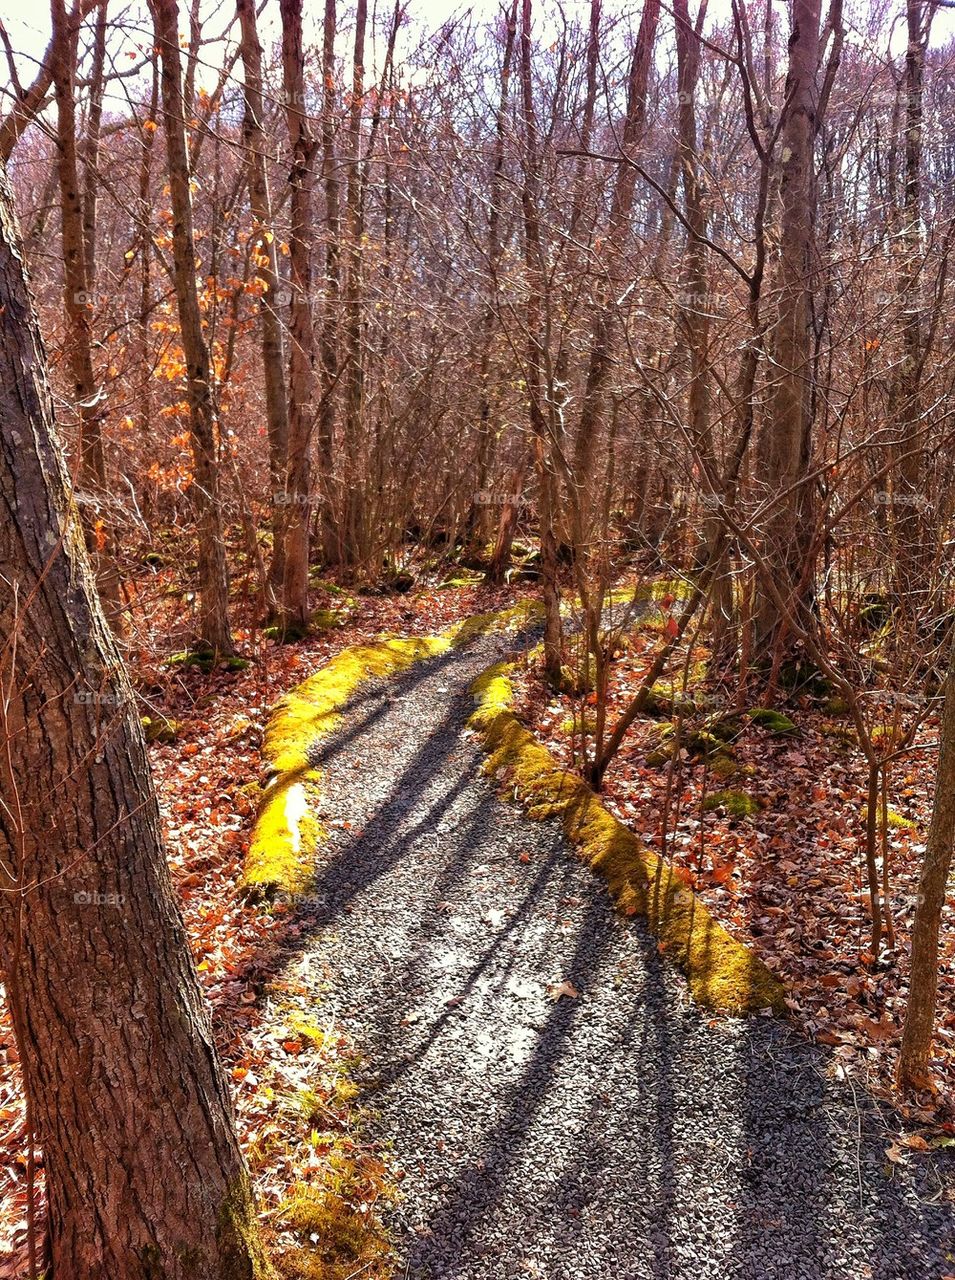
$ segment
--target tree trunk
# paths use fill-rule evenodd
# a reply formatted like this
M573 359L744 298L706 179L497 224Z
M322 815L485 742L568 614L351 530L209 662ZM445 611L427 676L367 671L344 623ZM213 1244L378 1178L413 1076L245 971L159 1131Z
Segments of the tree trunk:
M310 129L305 103L304 58L302 28L302 0L281 0L283 76L292 159L290 175L290 234L289 249L291 286L288 444L282 512L282 547L283 577L278 613L283 628L304 632L308 623L310 448L314 409L316 343L312 318L312 194L317 143Z
M945 904L948 879L952 865L955 836L955 652L953 648L944 688L944 700L940 730L940 749L936 775L934 804L922 867L913 929L908 1003L902 1039L898 1078L903 1090L929 1085L929 1060L933 1038L938 977L940 923Z
M364 53L367 16L367 0L357 0L351 99L348 133L348 178L346 192L346 242L344 293L344 339L346 366L343 372L344 392L344 445L350 482L345 486L343 508L341 512L343 549L342 562L353 566L361 556L361 528L364 519L359 464L364 398L364 371L362 293L363 250L361 240L362 119L364 92Z
M173 223L174 280L186 372L194 475L192 489L198 520L198 554L200 597L200 642L215 654L228 656L234 652L229 621L229 585L220 507L216 420L210 355L203 330L196 284L196 256L184 111L177 0L150 0L161 59L161 85Z
M75 61L78 19L68 19L64 0L52 0L53 43L51 49L51 65L57 111L57 167L60 187L64 306L67 322L66 346L73 395L80 421L79 484L83 491L83 526L87 547L95 567L97 583L111 625L121 630L122 621L120 584L117 568L102 430L105 413L105 395L97 385L92 356L92 319L94 304L91 286L92 264L87 255L93 247L94 205L85 212L80 186L75 127ZM91 107L91 128L96 115Z
M467 522L469 538L477 543L477 551L483 551L487 528L487 505L477 494L483 495L487 483L497 430L496 422L492 421L493 398L491 384L491 368L495 331L500 304L499 289L499 271L501 252L501 225L506 134L508 117L511 70L517 23L517 0L513 0L508 13L500 79L500 93L496 115L493 160L488 203L487 228L487 242L488 302L483 312L481 326L481 349L479 374L478 435L476 477L476 493L472 498ZM503 574L503 567L498 563L493 572Z
M556 479L553 462L554 426L550 420L554 402L546 376L544 309L547 283L540 224L539 193L540 186L538 133L534 108L531 57L531 26L532 0L523 0L520 45L520 74L524 131L524 171L521 195L524 229L525 267L528 283L526 310L526 335L527 387L539 487L538 501L541 557L541 589L545 614L543 667L548 679L555 684L561 679L562 632L557 574L558 559L554 522L557 504Z
M923 119L923 89L925 57L935 6L918 0L906 0L908 42L905 55L904 96L904 185L901 211L901 226L897 229L898 283L902 313L902 356L892 388L891 412L897 429L895 448L897 463L891 512L896 541L895 593L898 604L912 620L923 616L929 595L929 568L924 526L926 451L920 440L920 389L924 352L922 288L923 264L921 186Z
M341 527L334 517L341 508L334 476L335 388L339 373L338 343L340 294L340 187L335 150L335 41L337 26L336 0L325 0L323 40L323 89L321 131L322 153L322 173L325 201L326 242L325 259L325 294L320 336L321 372L321 394L318 412L318 462L320 475L322 550L326 562L340 563L345 552L341 542Z
M267 143L264 128L264 104L262 88L262 51L258 35L254 0L236 0L241 29L241 50L244 72L244 114L243 131L249 159L249 194L256 238L257 273L266 287L260 301L261 337L269 450L270 498L272 505L273 549L272 570L269 581L269 612L275 614L284 576L282 557L283 508L277 496L284 491L289 429L288 408L284 373L285 355L279 308L280 279L266 163Z
M0 596L0 634L7 638L0 672L5 713L0 824L0 953L28 1099L44 1152L49 1205L47 1258L51 1280L141 1280L146 1274L170 1280L250 1280L270 1274L257 1240L249 1181L235 1135L228 1085L216 1055L193 961L170 882L135 699L97 602L55 433L45 359L25 281L8 185L0 180L0 383L7 390L0 425L0 490L8 518L0 523L0 559L7 568Z
M771 338L771 379L768 391L768 418L759 441L759 474L761 494L769 505L764 522L764 552L766 564L792 610L801 614L807 593L804 556L808 540L811 503L806 477L812 448L809 391L812 348L810 305L815 264L814 221L816 198L813 155L819 52L820 0L794 0L787 76L785 116L779 142L781 153L780 189L781 223L776 285L778 310ZM785 624L773 594L761 585L757 607L755 652L778 657L786 643Z
M608 224L602 250L603 262L593 326L589 362L574 446L573 475L574 538L576 558L585 553L590 539L591 488L595 454L604 423L607 390L614 364L621 325L618 302L624 272L627 268L625 251L629 233L637 171L630 164L622 163L617 166ZM645 0L641 21L630 64L627 93L627 106L621 141L622 155L631 157L645 126L648 85L660 8L659 0Z

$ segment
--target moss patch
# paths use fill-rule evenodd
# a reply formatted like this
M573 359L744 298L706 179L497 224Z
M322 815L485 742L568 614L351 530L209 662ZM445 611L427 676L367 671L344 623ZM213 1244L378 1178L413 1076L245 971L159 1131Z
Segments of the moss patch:
M886 824L888 830L917 830L917 822L906 817L893 808L887 807ZM868 805L863 805L860 816L863 822L867 821L868 815ZM881 809L877 809L877 817L881 822Z
M711 811L722 807L730 817L740 819L753 816L761 810L758 801L746 792L739 790L725 789L708 794L705 798L703 804L704 810Z
M180 727L177 720L160 715L154 717L143 716L141 721L147 743L157 743L170 744L176 741Z
M374 644L348 647L313 675L281 698L274 708L264 734L262 753L273 776L261 799L244 868L242 888L256 896L273 896L279 889L294 894L302 891L310 879L314 858L326 835L314 814L321 774L312 764L314 747L337 727L347 705L360 686L369 681L396 675L417 663L459 647L492 629L519 629L535 616L534 607L521 604L499 613L478 615L459 623L440 636L386 639Z
M768 730L773 734L780 735L792 734L797 732L797 725L787 716L770 708L754 708L747 713L751 722Z
M580 778L560 768L548 750L512 714L513 691L507 665L500 664L483 673L471 686L476 706L469 723L478 732L489 755L487 772L507 776L532 818L556 818L584 861L605 879L622 913L645 917L662 950L684 971L695 999L704 1006L733 1013L746 1013L768 1008L780 1013L785 1009L783 987L760 959L716 922L677 871L644 846L632 832L611 815L591 789Z

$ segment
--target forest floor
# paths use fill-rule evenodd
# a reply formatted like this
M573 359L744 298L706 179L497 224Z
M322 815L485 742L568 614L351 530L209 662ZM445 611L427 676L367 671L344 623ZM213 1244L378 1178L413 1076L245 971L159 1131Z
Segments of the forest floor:
M328 597L341 625L297 646L262 645L248 670L207 674L143 661L137 674L149 714L176 717L176 741L152 746L172 866L223 1053L235 1084L241 1134L289 1276L309 1275L293 1247L328 1228L354 1245L324 1259L314 1276L460 1277L784 1277L897 1280L955 1275L955 1212L946 1093L951 1041L941 1036L942 1097L899 1113L887 1103L902 979L866 961L858 870L860 768L844 738L822 732L814 712L799 716L799 738L775 739L754 729L736 748L759 808L745 819L702 806L706 772L686 762L675 782L645 764L653 729L642 725L608 780L608 804L655 848L666 824L671 852L726 927L758 948L788 988L794 1026L768 1018L732 1019L699 1010L638 920L624 920L552 826L530 821L480 775L480 749L466 729L469 681L502 651L501 637L489 637L359 693L337 734L322 744L321 816L329 835L308 894L271 905L246 902L236 890L254 812L261 734L272 703L343 647L384 633L433 634L457 619L513 602L515 593L458 588L395 597ZM0 1060L1 1278L23 1276L27 1162L22 1099L10 1026L3 1021ZM930 751L899 778L899 802L918 824L892 834L901 935L925 817ZM567 702L544 692L530 670L519 682L522 712L558 755L571 756ZM650 636L621 662L615 698L638 676ZM951 1015L952 922L948 921L941 1007ZM339 1193L349 1212L329 1222L327 1190Z

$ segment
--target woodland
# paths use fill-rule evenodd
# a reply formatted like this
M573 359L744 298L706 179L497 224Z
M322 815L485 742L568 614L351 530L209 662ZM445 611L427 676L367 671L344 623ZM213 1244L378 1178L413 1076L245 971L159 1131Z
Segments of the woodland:
M65 0L0 0L0 697L0 1280L952 1280L955 1275L955 295L955 4L945 0Z

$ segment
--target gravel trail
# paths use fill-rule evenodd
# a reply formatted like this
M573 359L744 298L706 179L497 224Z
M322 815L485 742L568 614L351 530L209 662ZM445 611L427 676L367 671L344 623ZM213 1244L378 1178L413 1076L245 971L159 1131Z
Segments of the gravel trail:
M941 1198L952 1168L920 1161L914 1175L886 1164L887 1122L854 1090L829 1078L826 1057L776 1020L716 1018L692 1005L681 976L662 961L642 924L617 917L597 878L578 862L554 826L530 821L479 775L481 752L465 731L471 678L505 653L501 637L486 637L359 694L336 735L321 744L315 760L324 770L320 816L332 831L311 895L294 912L299 928L281 961L313 977L324 1017L333 1014L350 1031L372 1067L367 1085L379 1135L404 1173L401 1201L386 1219L398 1243L400 1277L416 1280L939 1280L955 1272L955 1206ZM566 979L580 995L553 1000L548 988Z

